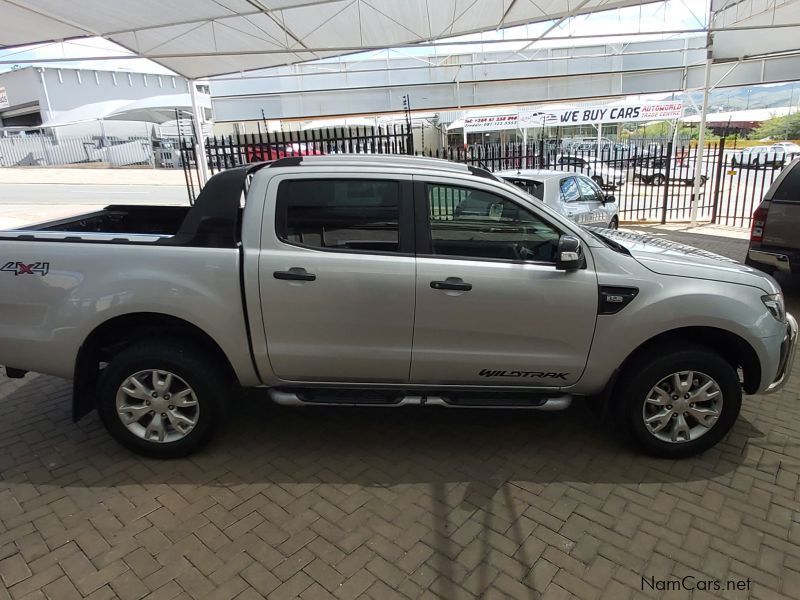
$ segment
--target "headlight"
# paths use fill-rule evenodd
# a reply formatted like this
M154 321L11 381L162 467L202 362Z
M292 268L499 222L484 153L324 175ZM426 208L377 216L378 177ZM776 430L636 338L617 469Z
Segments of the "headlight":
M783 292L775 294L762 296L762 300L764 304L776 320L784 323L786 315Z

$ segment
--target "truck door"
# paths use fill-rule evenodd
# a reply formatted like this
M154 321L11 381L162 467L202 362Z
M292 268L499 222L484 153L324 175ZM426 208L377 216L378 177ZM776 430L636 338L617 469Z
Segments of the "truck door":
M598 295L597 280L589 255L587 268L572 272L556 271L554 260L558 240L562 232L535 208L512 196L501 196L490 186L476 182L469 185L443 177L429 177L415 181L415 205L417 213L417 289L411 381L418 384L493 385L543 387L564 386L577 382L584 370L596 322Z
M322 175L286 176L269 183L259 264L259 284L269 360L274 374L286 381L376 382L407 382L409 374L414 313L415 261L413 254L413 214L410 176L394 177L331 173Z

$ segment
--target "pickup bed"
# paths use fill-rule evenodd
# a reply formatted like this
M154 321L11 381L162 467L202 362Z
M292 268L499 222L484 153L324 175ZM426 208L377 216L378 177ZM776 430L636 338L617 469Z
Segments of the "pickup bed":
M74 379L73 410L76 420L96 408L111 435L133 450L158 457L182 456L199 448L219 425L234 386L267 388L273 402L295 405L353 405L563 409L577 396L590 397L652 454L677 458L703 451L721 439L736 421L743 394L778 390L788 378L797 338L796 320L785 313L781 290L770 276L703 251L629 233L580 227L519 189L481 169L421 157L343 156L289 158L225 171L210 179L192 208L111 206L99 212L0 233L0 360L12 378L33 371Z

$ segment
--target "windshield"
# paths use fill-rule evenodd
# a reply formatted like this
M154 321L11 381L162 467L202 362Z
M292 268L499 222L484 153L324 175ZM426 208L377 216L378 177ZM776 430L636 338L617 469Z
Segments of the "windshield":
M605 230L596 227L586 226L581 226L582 228L609 248L627 256L631 256L630 252L626 247L607 236L603 233Z

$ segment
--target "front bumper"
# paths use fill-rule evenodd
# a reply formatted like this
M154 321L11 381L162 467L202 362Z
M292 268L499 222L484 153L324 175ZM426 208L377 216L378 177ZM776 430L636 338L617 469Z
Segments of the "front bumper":
M795 357L798 339L798 325L796 320L792 315L787 313L787 331L781 345L780 358L779 364L775 380L770 384L765 393L773 393L782 389L789 379Z

